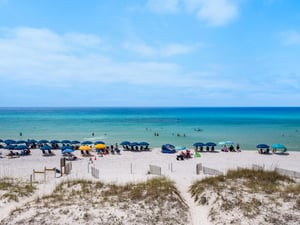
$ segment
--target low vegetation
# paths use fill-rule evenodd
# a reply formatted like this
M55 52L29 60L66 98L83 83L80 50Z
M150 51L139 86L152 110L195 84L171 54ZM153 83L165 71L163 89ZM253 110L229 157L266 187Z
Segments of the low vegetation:
M236 170L229 170L225 176L210 177L194 182L190 187L190 192L195 201L203 205L211 205L209 217L214 224L253 224L253 220L264 221L260 224L297 224L297 221L300 221L300 184L288 177L279 174L275 171L269 171L246 169L240 169Z
M0 179L0 200L5 203L12 201L19 201L19 198L24 197L31 196L36 188L29 183L25 182L21 180L5 177Z
M11 216L4 221L5 224L175 224L190 224L190 217L187 206L182 199L177 190L173 182L163 177L161 178L155 178L139 183L129 183L124 185L108 184L86 180L72 180L61 183L57 186L52 194L35 200L12 212ZM25 213L31 216L24 216ZM18 220L15 218L23 218Z

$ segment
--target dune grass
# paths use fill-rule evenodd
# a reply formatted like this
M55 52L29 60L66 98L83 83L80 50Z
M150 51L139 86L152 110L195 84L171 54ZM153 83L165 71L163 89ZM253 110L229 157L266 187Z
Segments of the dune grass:
M129 183L122 185L111 183L105 183L82 179L65 181L57 185L53 193L47 196L41 197L23 207L12 212L11 218L15 218L20 214L33 210L31 220L18 221L25 224L29 222L32 224L40 224L45 222L45 212L52 212L46 216L52 219L54 224L59 224L67 218L71 220L69 224L86 224L90 223L97 224L174 224L189 224L190 217L188 207L182 199L178 191L175 186L174 182L164 177L155 177L144 182L134 183Z
M217 219L222 220L218 212L221 211L229 215L234 212L238 212L246 218L253 219L261 216L267 222L273 223L275 224L286 223L286 218L293 218L290 220L295 220L300 219L298 214L293 214L293 211L288 211L281 217L276 218L276 214L274 210L281 207L287 207L287 203L291 205L292 210L300 210L300 184L291 179L290 177L281 175L275 171L269 171L249 169L239 169L237 170L229 170L226 175L205 178L202 180L198 180L191 185L189 191L196 202L200 204L208 204L212 205L209 216L212 221L216 222ZM240 223L233 218L230 222L235 223ZM266 216L262 216L265 212ZM269 212L274 212L273 214Z
M20 197L24 197L29 196L35 191L36 187L31 185L29 183L16 179L5 177L0 179L0 194L1 192L0 199L3 201L18 201Z

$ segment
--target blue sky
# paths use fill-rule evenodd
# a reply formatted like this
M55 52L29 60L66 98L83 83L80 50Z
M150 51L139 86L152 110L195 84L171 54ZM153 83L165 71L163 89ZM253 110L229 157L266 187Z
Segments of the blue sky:
M0 0L0 106L300 106L300 1L292 0L129 0L124 1L116 0L107 1L95 0L84 1L64 0Z

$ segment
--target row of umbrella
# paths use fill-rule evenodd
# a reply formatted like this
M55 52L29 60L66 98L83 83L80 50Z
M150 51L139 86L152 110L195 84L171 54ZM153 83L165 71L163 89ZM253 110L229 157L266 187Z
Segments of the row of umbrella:
M198 147L206 146L210 147L214 147L218 145L231 145L235 143L232 141L222 141L217 144L213 142L209 142L205 143L199 142L194 143L193 146Z
M84 145L101 144L106 144L102 141L94 141L96 142L89 141L85 141L81 142L76 140L70 141L72 140L60 140L62 141L56 140L52 140L50 141L45 139L39 140L38 141L34 139L28 139L27 141L23 140L16 140L8 139L4 140L0 139L0 143L5 143L6 145L17 144L53 144L60 144L58 143L65 144L76 144L74 145L80 144Z
M120 143L120 145L125 146L149 146L150 144L146 142L134 142L124 141Z
M282 144L276 143L278 144L273 144L271 147L274 149L286 149L286 146ZM262 149L266 148L270 148L270 146L266 144L259 144L255 147L258 148Z

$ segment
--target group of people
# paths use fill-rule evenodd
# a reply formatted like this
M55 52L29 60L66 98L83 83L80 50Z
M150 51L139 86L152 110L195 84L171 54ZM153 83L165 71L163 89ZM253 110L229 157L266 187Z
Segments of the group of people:
M120 154L120 149L118 148L118 144L116 143L114 147L114 145L106 146L106 148L100 149L96 149L97 154L101 155L101 156L109 154Z
M221 151L226 152L240 152L241 150L240 149L240 145L238 144L237 143L236 148L231 144L227 149L227 147L225 144L222 149L221 150Z

